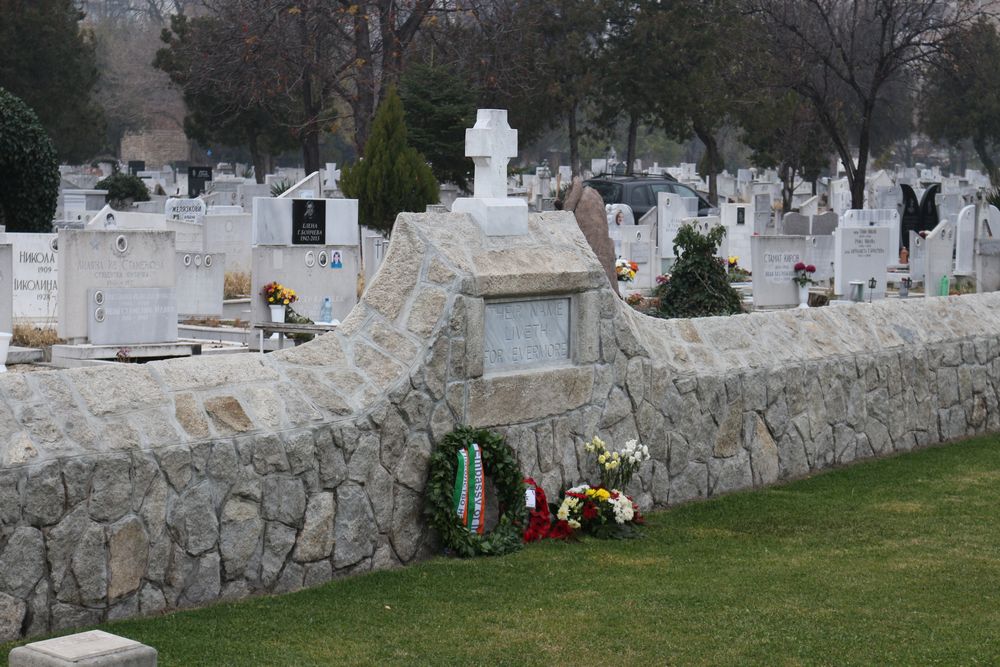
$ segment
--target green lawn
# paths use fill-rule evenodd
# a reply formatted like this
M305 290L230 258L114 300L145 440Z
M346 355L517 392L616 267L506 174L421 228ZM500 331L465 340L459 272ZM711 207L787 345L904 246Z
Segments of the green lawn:
M504 558L464 561L440 558L407 569L340 580L314 590L103 626L108 630L157 647L162 665L503 664L515 665L808 664L998 664L1000 654L1000 441L992 437L840 470L767 491L734 495L658 513L650 518L646 539L626 542L543 543ZM0 664L5 662L9 646L0 646Z

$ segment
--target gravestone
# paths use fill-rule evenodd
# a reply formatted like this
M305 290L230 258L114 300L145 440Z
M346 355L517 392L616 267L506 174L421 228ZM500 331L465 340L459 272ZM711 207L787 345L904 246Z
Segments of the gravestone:
M898 265L899 250L902 246L900 239L900 224L898 212L891 209L854 209L846 212L841 217L840 225L846 227L888 227L890 231L890 244L886 267Z
M207 206L204 200L199 198L191 199L168 198L166 201L164 212L167 220L173 220L201 224L207 212Z
M963 207L956 218L956 234L955 275L962 276L972 275L974 269L975 251L976 205L971 205Z
M253 218L250 213L230 215L209 215L205 217L203 224L204 243L200 249L205 252L226 255L225 268L227 272L250 272L251 264L253 228Z
M942 292L940 280L944 277L948 277L950 283L951 276L953 269L953 259L955 244L955 223L948 220L943 220L925 237L924 272L924 292L926 297L941 296L947 296L947 292Z
M357 200L339 199L310 199L256 198L254 202L254 243L251 261L252 292L251 311L254 323L270 322L270 314L261 293L265 284L276 281L296 291L299 300L291 306L297 313L315 321L322 321L321 311L325 297L330 297L333 319L342 320L356 303L361 260L361 241Z
M818 283L826 283L832 280L834 276L834 266L835 240L832 234L819 236L811 235L806 237L805 263L817 267L813 279Z
M60 230L58 238L58 335L72 344L85 342L96 324L100 340L115 344L136 344L140 342L164 342L168 341L138 341L151 332L158 336L169 330L171 320L176 341L175 234L169 231L122 230L116 231ZM110 298L115 311L102 310L104 298Z
M223 313L224 278L226 271L226 258L224 254L193 252L176 252L175 268L177 301L176 307L178 316L182 318L207 317L221 317Z
M754 269L752 274L754 307L772 307L795 306L799 304L797 284L793 280L795 275L794 266L800 262L805 262L806 252L806 236L761 236L751 237L751 248Z
M12 265L13 296L12 315L14 320L39 325L50 325L56 321L58 296L57 234L19 233L6 233L3 241L12 245Z
M625 204L611 204L606 207L607 211L608 231L609 237L614 244L616 257L623 256L622 246L623 234L629 227L635 225L634 216L631 207Z
M61 192L63 203L63 219L76 222L89 220L88 213L100 210L106 205L108 190L84 189L66 189Z
M523 199L507 197L507 166L511 158L517 157L517 130L512 129L507 122L507 110L491 109L478 109L475 126L466 130L465 155L472 158L475 165L473 198L457 198L452 206L452 212L470 214L488 236L507 236L528 234L528 205Z
M637 289L649 290L656 286L655 279L659 272L659 267L656 255L656 245L654 241L654 228L650 225L625 225L620 230L622 237L622 250L621 257L636 263L638 267L634 280L630 283L625 283L621 285L622 290Z
M953 223L957 223L957 217L964 205L960 193L942 193L937 193L935 205L937 209L939 220L947 220Z
M811 234L811 221L809 217L795 212L790 212L783 215L781 219L781 228L778 230L781 235L800 235L805 236Z
M673 245L676 234L682 225L685 218L698 217L698 199L694 197L684 197L678 194L665 192L659 192L657 196L657 241L660 257L665 259L674 257Z
M253 200L258 197L267 198L271 196L270 186L266 184L245 183L238 186L237 191L237 204L242 207L244 212L252 212Z
M769 229L772 225L772 219L773 215L772 204L773 200L771 193L762 193L753 195L754 215L753 233L763 235L769 233Z
M11 243L0 243L0 332L13 333L13 314L13 247Z
M753 232L751 206L745 203L735 204L724 203L720 207L720 222L727 229L724 241L726 248L726 256L738 256L740 266L749 271L753 270L752 262L751 239Z
M358 201L351 199L319 199L255 198L253 205L253 245L343 245L358 246L360 239L360 230L358 224Z
M166 215L158 213L140 213L116 211L109 206L96 213L94 218L84 226L87 230L148 230L171 231L175 232L175 246L177 250L196 252L204 250L205 244L205 232L203 224L167 219Z
M364 227L362 229L362 257L364 266L365 282L366 286L370 284L381 265L385 257L389 244L389 239L383 234L375 230Z
M899 186L902 193L902 209L900 230L901 232L901 241L905 244L909 242L909 232L918 232L922 230L920 210L920 205L916 194L911 186L904 183ZM912 253L912 249L906 246Z
M976 293L992 292L1000 290L1000 228L995 221L991 221L992 216L985 203L981 202L977 205L976 224L975 255ZM989 205L989 209L995 209Z
M886 289L886 266L893 246L889 227L849 227L841 226L834 233L835 244L834 259L834 290L836 295L849 296L849 284L853 281L862 281L865 285L865 294L874 299L884 298ZM870 291L868 284L872 277L876 281L874 291Z
M128 174L132 176L137 176L141 172L146 171L146 162L143 160L129 160L127 164Z
M838 227L840 223L840 217L835 212L830 211L825 213L813 216L811 222L811 233L815 236L821 236L832 235Z
M212 181L212 167L208 166L189 166L187 169L187 194L188 198L194 198L206 192L207 184Z
M931 231L936 227L939 221L939 213L936 202L937 196L940 191L940 184L934 183L922 195L920 205L920 222L921 228L916 231Z
M909 274L915 285L918 283L923 284L925 280L925 259L926 249L925 240L916 232L910 231L908 236L910 253L908 260L909 264Z
M803 201L799 206L799 213L810 217L818 215L819 210L819 203L820 197L817 195L813 195Z

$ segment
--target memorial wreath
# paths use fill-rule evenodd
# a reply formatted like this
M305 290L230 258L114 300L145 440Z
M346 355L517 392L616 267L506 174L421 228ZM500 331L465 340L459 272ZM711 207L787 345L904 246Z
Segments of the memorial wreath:
M523 525L526 519L525 486L513 452L500 435L487 430L479 430L462 426L443 438L430 458L426 497L428 521L440 536L443 544L450 552L463 557L479 555L499 555L515 551L521 546ZM484 528L485 478L491 478L496 491L499 513L498 524L489 533Z

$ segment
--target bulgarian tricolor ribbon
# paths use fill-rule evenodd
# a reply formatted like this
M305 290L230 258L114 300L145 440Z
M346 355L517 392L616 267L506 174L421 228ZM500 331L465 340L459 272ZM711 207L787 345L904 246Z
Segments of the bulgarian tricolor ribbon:
M485 481L481 448L475 442L471 446L460 450L456 453L457 461L456 477L453 495L455 513L461 524L477 534L483 534L485 527Z

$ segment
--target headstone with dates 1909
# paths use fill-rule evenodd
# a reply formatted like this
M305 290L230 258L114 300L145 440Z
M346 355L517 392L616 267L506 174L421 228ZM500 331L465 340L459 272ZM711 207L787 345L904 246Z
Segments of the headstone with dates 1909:
M522 235L528 233L528 203L522 199L507 197L507 166L510 159L517 156L517 132L508 125L507 110L491 109L479 109L474 127L466 130L465 156L472 158L475 164L473 197L456 199L452 207L453 212L470 214L488 236L505 236Z

